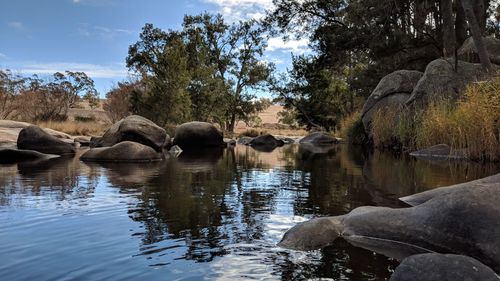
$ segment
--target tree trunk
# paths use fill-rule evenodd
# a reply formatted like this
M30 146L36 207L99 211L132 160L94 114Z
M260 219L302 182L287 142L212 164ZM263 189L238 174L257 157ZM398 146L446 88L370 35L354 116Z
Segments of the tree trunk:
M467 38L467 26L464 9L461 3L461 0L455 0L455 4L456 16L455 24L456 40L457 46L461 46L465 41Z
M487 0L472 0L473 10L481 32L481 35L483 35L486 28L486 18L485 1L489 1Z
M234 131L236 124L236 114L234 111L231 115L231 119L228 127L228 131L232 133L234 133Z
M440 0L441 11L442 17L443 26L442 30L443 34L442 39L443 37L443 55L445 58L453 56L455 52L455 48L456 40L453 23L453 9L452 0Z
M470 30L474 41L475 46L479 56L481 63L483 67L486 71L492 71L493 68L486 49L484 45L482 34L480 27L477 21L476 16L474 12L472 1L475 0L462 0L462 3L466 17L468 21Z

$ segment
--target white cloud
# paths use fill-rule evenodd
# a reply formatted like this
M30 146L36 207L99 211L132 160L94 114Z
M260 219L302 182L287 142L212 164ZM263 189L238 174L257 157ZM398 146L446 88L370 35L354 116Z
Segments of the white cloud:
M21 65L19 71L21 73L46 75L47 74L52 74L56 72L63 72L67 70L72 71L84 72L92 78L123 78L127 77L128 73L124 65L122 64L103 65L82 63L53 62L55 63L29 63Z
M272 52L273 51L277 51L279 50L285 52L290 52L297 53L301 54L306 52L309 50L308 45L309 41L305 38L297 40L289 39L291 40L286 40L286 41L279 37L273 37L268 40L268 46L267 50Z
M4 59L7 58L7 55L6 55L2 53L0 53L0 59Z
M22 30L26 29L25 28L23 23L18 21L10 21L12 22L8 22L8 26L13 29Z
M85 37L98 36L102 38L102 39L111 40L120 35L126 35L134 33L132 32L134 31L125 29L117 28L112 28L101 26L92 26L87 23L81 23L77 30L80 35Z
M235 21L247 19L258 19L262 18L265 14L265 10L272 8L273 6L272 0L203 0L204 2L218 6L218 11L229 21Z

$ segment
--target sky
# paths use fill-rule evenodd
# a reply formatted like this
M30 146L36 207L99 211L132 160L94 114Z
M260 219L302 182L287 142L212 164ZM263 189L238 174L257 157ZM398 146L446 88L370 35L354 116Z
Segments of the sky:
M64 71L84 71L95 81L96 87L102 97L118 82L126 79L128 75L125 63L128 47L139 39L139 34L145 23L151 23L155 26L164 29L180 29L185 14L195 15L205 11L222 14L229 23L242 19L261 18L266 9L272 8L272 0L189 0L183 1L159 0L2 0L0 11L0 69L9 69L15 73L26 75L37 74L42 76ZM280 71L290 66L291 54L299 54L307 51L307 40L290 40L285 42L279 38L270 38L264 59L275 63Z

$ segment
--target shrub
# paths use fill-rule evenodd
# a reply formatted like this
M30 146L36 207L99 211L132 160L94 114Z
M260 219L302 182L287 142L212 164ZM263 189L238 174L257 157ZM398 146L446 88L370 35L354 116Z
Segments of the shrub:
M96 120L95 116L75 116L74 118L76 122L82 122L86 123L91 122L97 121Z
M268 132L264 131L260 131L255 129L247 129L247 130L241 133L240 133L239 137L245 136L248 137L255 137L266 134Z

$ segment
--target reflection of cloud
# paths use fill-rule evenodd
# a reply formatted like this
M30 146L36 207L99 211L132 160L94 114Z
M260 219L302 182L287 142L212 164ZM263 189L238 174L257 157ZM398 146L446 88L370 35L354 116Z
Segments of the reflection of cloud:
M306 39L292 40L294 39L286 40L286 41L281 38L277 37L273 37L268 40L268 51L273 51L280 50L284 52L292 52L301 54L307 51L308 49L308 42L310 42Z
M212 272L210 278L216 280L243 280L247 279L258 280L267 280L277 278L272 274L280 271L280 262L285 251L288 261L296 265L311 265L321 260L321 251L314 251L306 252L289 250L277 247L276 245L287 230L297 224L306 220L304 217L288 215L271 214L262 219L264 223L263 236L260 240L255 240L249 243L237 243L225 246L224 249L227 254L215 260L210 264ZM260 218L255 219L260 221Z
M262 18L265 14L265 10L272 8L273 6L272 0L203 0L204 2L218 6L219 11L227 20L231 21L235 21L243 19L258 19Z
M67 70L74 71L85 72L89 76L93 78L125 78L128 74L125 67L121 64L111 65L102 65L82 63L75 63L57 62L52 63L32 63L21 65L19 71L23 73L34 74L52 74L56 72L62 72Z

